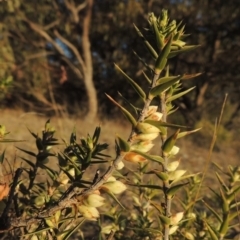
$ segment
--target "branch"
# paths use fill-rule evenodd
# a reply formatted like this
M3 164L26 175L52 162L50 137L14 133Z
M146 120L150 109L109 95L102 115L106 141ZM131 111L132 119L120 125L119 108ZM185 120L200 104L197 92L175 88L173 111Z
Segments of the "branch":
M64 0L65 5L67 8L72 14L73 20L75 23L79 23L79 18L78 13L87 6L87 1L84 1L84 2L80 4L76 7L74 2L70 0L71 1L67 0Z
M75 46L69 41L65 38L55 29L54 31L54 35L58 38L67 46L72 50L78 61L81 67L83 72L86 71L86 67L84 62L79 52Z
M93 0L88 0L88 5L86 15L84 18L83 25L83 30L82 43L82 47L85 61L87 74L92 75L92 63L91 48L90 50L91 45L89 39L89 32L91 21L92 12Z
M32 22L28 19L25 16L24 21L27 22L31 29L38 33L49 42L50 42L61 55L64 55L64 52L61 47L59 47L56 43L49 35L42 27Z

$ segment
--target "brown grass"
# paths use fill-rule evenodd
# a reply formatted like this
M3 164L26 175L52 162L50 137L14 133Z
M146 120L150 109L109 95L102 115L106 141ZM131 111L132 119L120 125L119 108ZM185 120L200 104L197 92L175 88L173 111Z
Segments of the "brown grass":
M47 116L42 115L32 112L25 113L20 111L12 110L1 110L0 124L5 125L6 129L11 133L7 137L26 141L22 143L4 144L0 144L0 153L6 148L6 156L8 160L12 165L13 169L15 169L22 164L22 160L18 157L27 157L25 153L23 153L15 148L16 146L36 152L35 141L29 132L28 129L40 135L48 118ZM70 134L75 126L78 139L85 137L88 133L92 135L96 126L102 126L102 134L100 140L101 143L105 142L109 144L109 149L106 153L111 155L113 157L115 156L114 149L115 134L118 134L124 138L127 139L131 130L130 126L126 121L105 119L97 121L93 123L85 121L85 122L78 118L59 118L53 117L51 120L51 125L55 127L56 131L56 136L60 141L58 142L62 143L61 139L69 140ZM200 147L198 138L197 141L193 139L203 135L195 134L195 137L191 136L180 140L177 145L180 147L180 152L177 156L181 158L181 169L187 169L190 173L203 171L209 149L206 147ZM235 140L234 144L229 142L221 145L218 150L213 152L212 161L214 161L224 169L229 165L239 165L239 145ZM214 170L213 165L211 165L206 176L211 182L215 177L212 170ZM159 150L159 144L157 142L154 151L155 155ZM59 150L63 149L62 145L56 147ZM16 160L13 164L15 157L16 155ZM205 143L204 146L209 145Z

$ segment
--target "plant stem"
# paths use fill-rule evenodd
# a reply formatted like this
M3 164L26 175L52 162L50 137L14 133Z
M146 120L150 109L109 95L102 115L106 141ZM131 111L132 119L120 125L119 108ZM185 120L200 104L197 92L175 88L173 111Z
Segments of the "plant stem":
M169 180L167 180L163 182L163 189L165 197L165 211L164 213L166 217L171 217L171 200L167 195L167 191L169 188ZM162 121L167 122L167 114L166 101L166 97L165 93L162 93L160 97L160 103L159 105L160 111L163 115L162 117ZM163 152L162 151L162 156L164 160L163 169L164 173L168 173L167 167L168 165L168 157L163 154ZM164 240L168 240L169 238L169 225L165 225L164 228ZM161 135L162 145L162 147L167 138L167 133Z

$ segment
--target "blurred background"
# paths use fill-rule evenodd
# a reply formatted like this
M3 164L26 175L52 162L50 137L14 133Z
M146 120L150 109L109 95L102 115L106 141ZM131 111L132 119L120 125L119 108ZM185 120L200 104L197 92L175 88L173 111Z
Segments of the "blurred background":
M169 10L170 19L174 19L186 26L185 32L190 34L187 39L188 44L202 46L196 50L180 56L172 60L170 70L173 75L177 74L202 72L203 74L195 79L183 83L185 88L196 85L195 90L175 103L180 111L172 117L180 124L189 124L196 127L201 126L205 127L204 138L210 138L214 127L215 119L219 114L225 94L229 94L220 131L220 141L233 142L234 138L240 134L240 22L240 4L239 0L133 0L40 0L36 1L28 0L9 0L0 2L0 109L15 109L25 111L33 111L47 115L60 117L79 116L94 120L97 116L110 119L120 118L121 112L105 97L105 92L121 102L117 92L121 92L124 96L138 106L142 106L137 100L137 96L119 73L115 69L113 63L117 63L121 68L143 87L148 85L141 72L147 70L134 54L134 50L146 61L150 61L150 57L147 53L141 41L138 37L133 27L133 22L142 30L148 26L148 13L153 12L158 16L163 8Z

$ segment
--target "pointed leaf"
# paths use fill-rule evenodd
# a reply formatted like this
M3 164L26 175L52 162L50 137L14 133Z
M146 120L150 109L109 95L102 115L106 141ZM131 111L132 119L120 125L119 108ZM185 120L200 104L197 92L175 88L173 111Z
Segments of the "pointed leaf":
M150 90L150 95L152 98L161 94L162 93L178 81L179 81L179 78L176 78L172 80L162 84L160 84Z
M122 73L122 74L131 85L136 92L140 97L141 98L144 100L146 99L146 95L145 93L139 85L124 72L117 64L114 64L116 69Z
M15 147L18 149L34 157L38 156L34 153L30 151L28 151L18 147Z
M176 192L184 186L188 184L188 183L189 182L177 185L174 186L169 188L167 191L167 196L172 197L174 195L175 195Z
M77 225L73 228L69 230L65 231L64 232L64 233L60 235L62 237L59 239L63 240L65 240L69 239L70 236L77 230L78 230L79 227L84 223L85 219L83 219L77 224L75 224Z
M115 105L119 107L124 115L129 121L133 126L136 126L137 123L134 117L124 108L119 104L112 98L108 95L106 93L106 95Z
M166 76L158 79L157 82L158 86L160 84L168 83L167 82L175 80L177 81L181 79L183 76L184 75L179 75L177 76Z
M155 59L159 56L158 55L157 53L151 45L146 39L139 29L137 27L134 23L133 25L136 31L139 36L143 41L146 47L153 58Z
M151 72L153 72L152 68L146 63L144 59L143 59L134 51L133 50L133 54L137 57L140 62L142 62L143 65Z
M221 224L222 220L222 219L218 213L210 206L203 200L202 201L204 204L212 213L218 220Z
M144 71L142 72L145 78L148 82L149 83L151 84L152 80L148 77Z
M193 90L195 87L196 86L193 87L188 89L184 91L174 95L168 98L167 97L166 103L168 103L174 100L179 98Z
M181 138L188 135L192 133L194 133L200 130L202 128L197 128L199 129L195 129L190 131L180 132L177 137L177 139Z
M203 74L201 73L196 73L194 74L184 74L182 78L182 80L186 80L194 78L199 76Z
M36 137L37 139L38 135L34 133L28 128L27 127L28 130L35 139Z
M130 150L130 146L128 142L118 136L116 136L117 140L118 140L118 144L120 148L120 150L124 152L128 152Z
M178 125L164 122L162 121L148 120L143 121L146 123L148 123L160 129L161 130L159 127L166 127L177 128L181 128L179 129L183 128L187 128L187 126Z
M113 193L107 189L104 189L104 190L109 196L113 198L114 201L115 199L116 203L117 203L123 208L121 209L125 209L125 208Z
M185 53L186 52L191 51L201 46L199 45L192 45L188 46L184 46L182 49L174 51L171 51L168 56L168 59L174 57L179 54L181 53Z
M2 164L4 160L5 156L5 151L7 150L4 150L0 156L0 164Z
M22 157L20 158L22 159L27 163L33 168L35 167L35 164L29 160L26 159Z
M207 229L210 235L212 240L218 240L219 239L212 227L205 221L205 223L207 227Z
M164 154L168 154L172 149L175 144L175 143L177 139L177 137L180 131L180 129L179 129L165 141L162 147L163 152Z
M155 73L158 74L163 70L167 62L167 59L171 49L172 39L173 39L173 35L171 35L169 39L168 40L168 41L162 50L157 59L155 65Z
M135 184L127 183L127 185L138 187L145 188L155 189L162 190L163 188L161 186L157 185L145 184L147 185L141 184Z
M118 95L123 99L124 103L128 105L132 110L133 108L133 112L134 111L137 116L139 111L140 113L141 109L137 108L132 104L119 92L118 91Z

